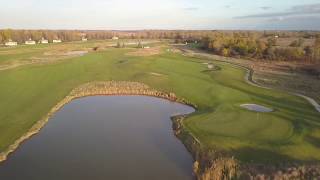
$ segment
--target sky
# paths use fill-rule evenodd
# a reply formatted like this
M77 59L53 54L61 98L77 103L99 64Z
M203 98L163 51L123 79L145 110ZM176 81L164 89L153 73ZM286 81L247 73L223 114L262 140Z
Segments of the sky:
M190 29L194 30L211 29L220 29L261 30L265 29L280 30L320 30L320 0L49 0L0 0L0 28L27 29L79 29L102 30L128 30L151 29Z

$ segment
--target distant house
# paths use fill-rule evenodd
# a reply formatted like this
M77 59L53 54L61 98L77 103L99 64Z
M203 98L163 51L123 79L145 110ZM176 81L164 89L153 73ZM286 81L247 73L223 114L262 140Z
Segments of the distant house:
M10 38L9 41L5 43L5 46L17 46L18 44L19 43L12 41Z
M53 43L61 43L63 41L60 39L53 39Z
M88 41L88 39L84 37L82 37L82 41L84 42Z
M116 36L114 36L113 35L112 40L118 40L120 38Z
M28 45L35 45L37 43L30 38L29 40L25 41L25 44Z
M150 49L150 46L145 46L142 48L146 49Z
M50 42L46 39L42 38L40 41L41 44L48 44Z

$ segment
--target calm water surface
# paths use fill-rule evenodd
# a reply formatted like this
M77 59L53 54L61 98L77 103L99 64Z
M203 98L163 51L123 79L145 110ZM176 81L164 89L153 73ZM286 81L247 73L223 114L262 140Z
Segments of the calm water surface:
M0 180L78 180L137 179L185 180L192 179L192 158L183 145L173 134L170 116L177 113L184 114L193 112L194 108L154 97L138 96L96 96L74 100L54 115L40 133L25 142L19 149L9 156L8 160L0 164Z

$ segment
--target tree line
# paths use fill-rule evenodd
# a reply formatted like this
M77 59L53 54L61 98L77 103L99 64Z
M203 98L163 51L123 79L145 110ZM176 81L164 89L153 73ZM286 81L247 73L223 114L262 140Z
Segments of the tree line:
M248 36L244 36L236 33L231 35L219 34L212 36L208 36L204 38L200 41L200 47L214 53L222 56L231 57L240 57L264 60L296 61L303 62L320 62L320 36L316 34L313 36L309 36L306 38L310 38L314 41L312 45L303 45L305 37L301 35L291 36L294 40L287 46L279 46L277 42L280 37L276 35L270 36L266 36L263 34L259 36L256 36L252 34Z
M197 43L202 48L219 55L226 56L252 58L266 60L304 61L316 62L320 62L320 37L318 32L310 31L226 31L204 30L151 30L129 31L115 31L93 30L20 30L4 29L0 31L0 44L2 44L10 40L10 39L19 43L22 43L30 39L37 41L41 40L43 38L51 41L54 39L60 39L65 42L72 41L79 41L84 37L90 40L106 40L116 36L122 39L169 39L173 40L177 43ZM276 45L279 37L284 38L290 38L295 39L286 47ZM314 39L314 44L312 45L304 46L304 39Z
M8 40L12 40L17 42L22 43L27 40L31 39L37 41L41 40L43 38L51 41L54 39L60 39L65 42L72 41L76 41L80 40L84 37L90 40L103 40L110 39L115 36L124 39L174 39L178 38L187 39L192 39L196 38L199 39L204 36L210 34L211 31L187 31L153 30L129 31L92 31L88 30L84 31L76 30L22 30L4 29L0 31L0 43L2 44L8 41Z

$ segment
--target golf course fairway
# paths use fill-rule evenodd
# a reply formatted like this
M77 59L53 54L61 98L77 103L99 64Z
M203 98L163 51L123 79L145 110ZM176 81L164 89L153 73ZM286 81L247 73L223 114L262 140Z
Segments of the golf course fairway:
M143 83L161 92L174 93L177 97L185 99L197 106L197 111L183 119L183 129L198 140L203 151L213 150L234 158L241 163L272 164L294 162L300 163L319 162L320 158L320 115L310 103L303 98L281 91L265 89L248 84L245 80L246 70L223 62L209 61L217 68L210 70L206 64L208 60L188 57L178 52L170 51L170 46L163 44L159 53L150 55L134 55L130 53L138 50L134 48L109 48L99 51L91 51L85 55L66 58L61 60L46 64L31 64L10 69L0 71L0 153L4 151L19 138L25 134L35 123L47 115L56 104L63 99L75 88L87 83L98 81L126 81ZM19 51L28 51L28 46L22 48L0 49L0 61L10 61L15 58L19 59ZM255 104L271 108L273 112L262 113L251 111L241 107L242 104ZM29 55L34 57L38 52L42 53L47 46L41 46L29 53L21 53L22 59ZM15 55L10 54L6 55L6 51L16 51ZM61 45L55 45L51 48L56 48ZM179 138L184 141L183 137Z

